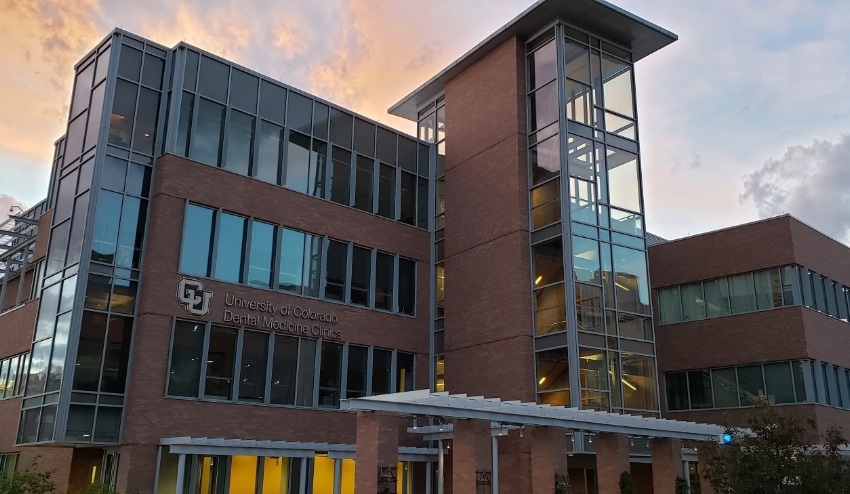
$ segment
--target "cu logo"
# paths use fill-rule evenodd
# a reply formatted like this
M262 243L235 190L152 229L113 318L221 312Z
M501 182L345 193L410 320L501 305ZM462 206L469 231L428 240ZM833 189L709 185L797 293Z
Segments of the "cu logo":
M210 301L213 295L212 291L205 291L203 285L200 281L184 278L178 282L177 297L178 301L183 304L190 315L202 317L208 314L209 310Z

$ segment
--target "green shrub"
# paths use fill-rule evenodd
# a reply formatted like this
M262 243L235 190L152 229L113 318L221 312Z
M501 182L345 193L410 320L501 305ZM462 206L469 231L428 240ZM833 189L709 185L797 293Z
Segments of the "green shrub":
M690 486L687 480L682 476L680 475L676 477L675 486L675 494L690 494Z
M0 494L54 494L56 487L52 479L52 472L43 472L37 471L35 462L23 471L12 472L11 474L0 474Z
M631 474L629 471L625 471L621 474L619 482L620 494L634 494L634 482Z

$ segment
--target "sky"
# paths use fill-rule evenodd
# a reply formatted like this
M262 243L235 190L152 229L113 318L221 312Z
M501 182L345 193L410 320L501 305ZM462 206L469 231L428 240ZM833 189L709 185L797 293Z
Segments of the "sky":
M844 0L714 0L710 2L670 2L666 0L613 0L616 5L677 34L680 40L639 62L635 68L647 228L664 238L677 238L787 213L850 245L850 64L846 64L850 43L850 12ZM415 124L386 114L386 109L532 4L533 0L289 0L153 0L132 3L103 0L0 0L0 143L0 219L12 204L33 205L45 197L54 141L64 133L73 78L73 65L116 26L169 46L184 41L412 134Z

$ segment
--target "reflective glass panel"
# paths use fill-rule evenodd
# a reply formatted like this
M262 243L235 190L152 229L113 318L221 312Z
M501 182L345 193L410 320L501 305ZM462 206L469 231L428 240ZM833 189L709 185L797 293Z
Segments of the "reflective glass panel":
M656 396L657 384L655 372L655 361L653 357L623 353L621 357L622 367L622 378L624 405L627 408L647 410L657 410L657 400Z
M184 228L181 246L180 265L180 272L204 277L210 275L210 262L212 251L213 228L215 220L215 210L188 203L184 223Z
M560 221L561 217L560 184L560 179L555 179L531 190L532 202L532 225L533 229L538 229Z
M204 391L204 396L213 398L232 399L233 382L237 333L235 329L213 326L209 334L209 347L208 351Z
M541 129L558 120L558 99L557 92L558 88L557 81L552 81L529 95L529 123L531 132Z
M316 361L316 340L306 339L301 339L300 344L299 357L296 404L300 406L314 406L314 381Z
M287 150L286 179L285 186L290 189L305 193L308 191L308 180L310 164L310 137L296 132L290 132Z
M613 246L612 250L616 277L614 285L616 286L617 309L643 314L649 314L649 290L646 257L645 252L618 246Z
M225 110L224 106L200 97L198 112L198 120L195 127L195 131L192 136L189 157L194 160L213 166L219 166L221 162L221 151L223 140Z
M361 155L357 155L357 162L354 207L364 211L371 212L373 208L372 200L373 192L374 160Z
M532 179L534 186L560 174L560 140L556 135L541 142L530 149L532 172Z
M228 133L227 153L223 168L241 175L248 176L253 162L254 141L255 131L255 117L235 110L231 112L231 118Z
M366 391L368 363L368 347L352 345L350 344L348 354L347 383L346 397L350 399L366 396Z
M98 391L103 351L107 322L107 315L103 314L85 311L82 320L76 361L74 370L73 389L83 391Z
M533 52L528 58L529 68L528 66L529 78L529 89L535 89L540 85L552 81L556 76L556 47L554 39L553 39Z
M372 381L372 395L386 394L391 392L392 366L392 351L388 350L374 349L373 354Z
M216 244L217 250L213 277L220 280L241 283L243 279L244 254L246 222L246 218L227 213L221 213L220 226L216 236L217 240Z
M371 249L354 246L352 258L352 271L349 300L351 304L369 306L370 302L370 289L372 261L371 263L372 253Z
M270 224L261 222L254 220L251 225L251 233L250 254L248 264L248 279L247 281L249 285L268 288L272 283L273 259L275 232L275 226Z
M260 131L258 134L258 155L256 163L256 168L255 177L263 181L274 184L279 184L279 176L283 153L283 127L274 124L264 120L260 124Z
M347 266L348 244L331 240L328 245L325 290L325 298L342 301L345 301L345 287L347 279Z
M609 197L610 205L641 213L640 189L638 166L638 159L637 155L609 147L607 153L607 162Z
M330 200L344 205L349 205L350 200L351 162L351 153L338 147L334 146L332 159L331 184L329 191L330 195Z
M278 280L280 290L289 291L295 293L302 293L302 283L303 279L305 234L301 232L284 228L282 231L282 238L280 252L280 264Z
M319 399L318 406L322 408L339 408L342 364L342 344L332 343L323 341L321 351L321 368L319 376Z
M749 366L737 367L738 389L741 406L755 405L765 397L765 389L763 375L763 370L761 365L753 365Z
M263 402L265 397L265 383L268 354L269 334L255 331L245 331L243 337L239 386L239 400L246 401Z
M395 261L393 255L378 252L376 257L375 290L375 300L374 307L379 309L392 310L393 289L394 279L394 267Z
M413 315L415 312L416 288L416 262L405 258L399 258L399 279L398 284L399 288L398 299L398 311L405 314Z
M556 238L533 246L534 280L534 286L545 286L552 283L564 280L563 250L561 237Z
M565 389L569 389L569 374L568 355L566 347L561 349L551 350L537 353L537 363L538 391L545 391ZM566 405L570 405L567 401Z
M297 367L298 365L299 341L297 338L275 335L273 361L271 380L271 395L270 402L274 404L281 404L292 405L295 401Z

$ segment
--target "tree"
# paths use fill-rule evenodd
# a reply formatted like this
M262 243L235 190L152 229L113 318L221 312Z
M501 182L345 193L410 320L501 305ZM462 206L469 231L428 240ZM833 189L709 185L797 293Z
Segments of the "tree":
M13 472L9 474L0 474L0 494L54 494L56 487L52 479L52 472L41 472L37 471L37 466L35 462L22 471Z
M850 494L850 462L841 457L839 447L848 443L839 427L830 428L823 437L819 436L813 423L802 424L797 419L784 414L765 404L756 407L755 413L748 421L749 433L733 428L726 429L732 440L730 444L705 443L700 448L704 475L717 493L754 494L803 494L812 493L835 494Z

